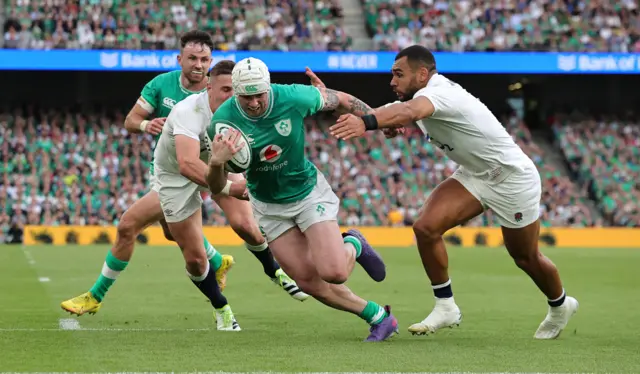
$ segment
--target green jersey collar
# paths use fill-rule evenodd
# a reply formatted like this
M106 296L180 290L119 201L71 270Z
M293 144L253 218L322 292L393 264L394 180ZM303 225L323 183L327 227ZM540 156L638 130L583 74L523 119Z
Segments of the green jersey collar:
M182 76L182 72L181 70L179 76L178 74L178 79L179 87L183 93L188 94L193 94L200 93L206 90L206 85L202 90L196 91L192 91L187 89L183 86L181 78Z

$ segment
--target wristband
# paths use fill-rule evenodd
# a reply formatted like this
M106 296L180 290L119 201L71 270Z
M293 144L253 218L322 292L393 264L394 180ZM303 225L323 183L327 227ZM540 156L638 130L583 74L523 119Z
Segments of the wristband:
M361 117L364 122L366 131L370 131L373 130L377 130L379 127L377 119L374 114L368 114Z
M148 124L151 121L145 120L144 120L140 123L139 128L142 132L146 132L146 128Z
M227 196L229 195L230 189L233 182L229 180L228 179L225 186L220 193L221 194Z

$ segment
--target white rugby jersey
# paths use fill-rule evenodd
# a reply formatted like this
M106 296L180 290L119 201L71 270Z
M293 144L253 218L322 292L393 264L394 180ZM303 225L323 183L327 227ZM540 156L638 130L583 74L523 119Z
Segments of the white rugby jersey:
M200 140L200 159L206 163L209 158L209 153L206 146L205 132L213 116L209 103L208 92L205 91L200 93L192 95L177 103L171 111L164 124L162 133L154 152L155 163L155 167L166 172L179 174L179 167L176 154L175 139L175 135L184 135L195 140Z
M522 169L527 165L533 164L531 160L514 141L511 136L487 107L477 98L472 95L458 84L439 74L435 74L429 81L426 87L415 93L414 98L421 96L426 97L433 103L435 110L432 116L420 120L416 123L431 142L445 152L449 158L470 172L478 176L486 174L489 179L494 179L504 171Z

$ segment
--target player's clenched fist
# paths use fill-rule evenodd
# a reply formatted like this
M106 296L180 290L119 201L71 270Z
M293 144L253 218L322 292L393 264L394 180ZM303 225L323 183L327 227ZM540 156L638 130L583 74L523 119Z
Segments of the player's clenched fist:
M331 135L335 136L336 138L341 139L348 140L348 139L361 136L365 133L366 129L364 121L359 117L352 114L344 114L339 117L335 125L330 128Z
M244 145L243 141L239 143L241 135L239 131L230 129L223 134L217 134L214 138L211 145L211 151L210 164L219 165L223 164L232 159L234 154L241 150Z
M156 135L160 134L162 132L163 126L166 120L166 117L163 117L159 118L155 118L150 121L146 121L148 120L143 121L140 127L143 132L148 133L155 136Z

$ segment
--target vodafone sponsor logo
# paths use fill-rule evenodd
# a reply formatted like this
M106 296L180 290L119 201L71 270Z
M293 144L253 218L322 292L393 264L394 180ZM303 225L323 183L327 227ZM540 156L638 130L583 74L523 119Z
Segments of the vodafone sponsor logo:
M283 151L281 147L272 144L265 147L260 151L260 161L268 163L265 165L257 168L256 170L260 172L266 172L280 170L288 165L288 161L286 160L277 164L276 162L281 159L282 153Z
M282 152L282 148L276 145L269 145L265 147L260 151L260 160L263 162L275 163L281 156Z

